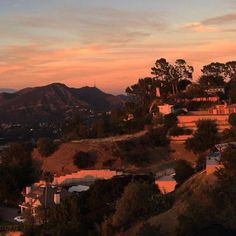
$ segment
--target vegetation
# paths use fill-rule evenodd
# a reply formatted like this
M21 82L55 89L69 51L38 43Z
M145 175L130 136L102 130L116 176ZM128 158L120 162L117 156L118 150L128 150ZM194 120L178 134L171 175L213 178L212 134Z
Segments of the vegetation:
M130 224L135 221L135 220L140 219L145 215L149 213L153 210L153 206L154 202L151 201L154 192L152 187L146 183L139 183L131 182L125 189L123 194L120 200L117 202L116 207L116 211L112 219L112 225L117 228L123 227Z
M186 140L185 144L187 149L192 151L195 153L201 153L206 151L211 148L219 141L219 137L217 125L215 121L211 120L199 120L196 125L197 125L197 130L194 132L193 137L190 138Z
M121 141L117 143L119 151L119 155L124 162L125 164L129 164L141 167L150 162L151 160L152 153L150 152L150 148L159 147L164 147L168 145L169 144L169 140L166 136L166 129L162 128L158 128L154 129L151 129L144 137L136 139L125 141Z
M135 223L138 219L142 219L151 215L157 212L160 212L171 206L171 200L160 194L158 190L155 186L153 176L149 175L132 175L108 180L98 180L88 191L83 193L79 196L75 195L58 205L52 206L48 212L48 219L44 224L39 227L32 225L27 227L27 231L33 233L30 235L47 235L51 236L82 235L105 235L112 236L119 232L128 222L130 216Z
M234 128L236 128L236 113L233 113L229 115L229 121L230 125Z
M194 170L190 163L185 160L177 160L175 164L175 168L174 166L175 172L175 177L174 177L176 181L179 185L186 181L186 180L194 174Z
M39 138L39 140L37 142L37 146L40 153L43 157L47 157L54 153L57 148L57 146L52 139L48 138Z
M82 169L85 168L93 167L95 165L96 161L96 157L95 153L90 153L81 151L79 152L73 157L74 163L77 167Z
M215 184L209 188L205 188L206 197L202 198L196 198L188 203L188 207L184 213L179 217L179 224L177 228L177 235L235 235L236 231L236 210L235 197L236 175L236 161L235 157L236 153L236 150L230 147L223 154L221 160L224 166L224 167L216 172L217 180Z
M2 155L2 161L0 167L0 204L7 203L13 203L20 198L21 190L26 186L31 184L36 181L39 177L40 173L37 164L32 160L31 153L32 149L30 145L22 143L15 143L10 145L10 146Z
M192 130L183 128L184 127L174 126L173 127L169 129L169 135L174 136L184 135L188 135L192 134Z

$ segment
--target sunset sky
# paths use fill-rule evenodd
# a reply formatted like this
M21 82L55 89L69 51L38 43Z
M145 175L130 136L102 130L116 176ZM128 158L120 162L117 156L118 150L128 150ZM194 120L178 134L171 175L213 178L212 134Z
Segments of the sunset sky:
M61 82L73 87L92 86L96 82L97 87L114 94L123 93L127 86L136 82L140 78L150 75L150 70L156 59L163 57L172 62L178 58L185 58L187 62L195 67L194 79L198 78L202 65L215 61L225 62L231 60L236 60L236 0L118 0L0 0L0 87L20 89L24 87L44 85L55 82Z

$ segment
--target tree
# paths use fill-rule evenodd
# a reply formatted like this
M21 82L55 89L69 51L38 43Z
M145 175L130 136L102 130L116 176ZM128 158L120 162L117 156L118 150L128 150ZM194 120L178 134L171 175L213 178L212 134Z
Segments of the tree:
M202 70L203 75L207 76L220 77L224 77L225 73L225 65L224 63L214 62L204 66Z
M236 80L232 80L234 81L230 81L228 84L227 94L229 99L231 103L235 103L236 101Z
M194 132L193 137L190 138L186 140L185 145L187 149L192 151L195 153L201 153L206 151L211 148L219 141L219 137L218 128L216 122L212 120L200 120L196 122L197 128L198 129Z
M223 76L219 75L202 75L199 80L199 84L204 88L210 88L214 87L223 86L225 85L224 78Z
M8 149L2 153L2 162L0 166L0 203L6 201L16 201L20 196L21 191L25 186L30 185L34 182L38 180L40 174L38 168L33 160L32 161L31 150L27 145L23 143L15 143L10 145Z
M159 59L155 62L155 66L151 68L151 73L155 76L154 78L161 82L161 86L166 93L171 92L172 94L176 94L179 90L178 89L178 83L182 80L190 80L192 79L192 75L194 70L193 67L188 65L185 60L181 59L176 60L174 65L172 65L163 58L160 59Z
M177 116L174 114L167 114L169 115L165 115L164 118L164 126L168 129L172 127L177 126L178 120Z
M57 147L57 146L52 139L48 138L39 138L39 140L37 142L37 146L40 153L43 157L47 157L54 153Z
M174 177L178 184L182 184L184 182L190 177L194 174L194 170L190 163L185 160L177 160L175 164L175 168L174 166L175 172L175 177Z
M140 106L142 111L142 114L146 114L150 105L151 101L156 98L156 88L159 86L160 82L152 78L148 77L141 79L138 80L138 83L131 86L126 89L126 93L130 96L131 96L132 100L135 102L136 106Z
M175 90L175 95L178 91L179 93L178 85L181 80L190 80L192 79L192 75L194 71L194 68L186 63L186 61L182 59L177 59L174 65L172 71L171 69L172 80L174 84Z
M75 154L73 158L74 164L76 166L79 168L83 169L84 168L88 168L94 166L96 162L96 155L91 153L81 151L76 154Z
M229 122L232 127L236 128L236 113L233 113L229 115Z
M145 215L150 211L152 195L153 195L153 191L147 183L132 182L128 185L127 185L122 196L118 201L116 205L116 211L114 215L113 216L112 222L113 226L119 228L131 223L141 218Z
M236 81L236 61L230 61L226 63L225 66L225 74L228 78L230 81Z
M198 172L204 170L206 167L206 159L205 155L199 155L196 161L196 165L195 168L196 172Z

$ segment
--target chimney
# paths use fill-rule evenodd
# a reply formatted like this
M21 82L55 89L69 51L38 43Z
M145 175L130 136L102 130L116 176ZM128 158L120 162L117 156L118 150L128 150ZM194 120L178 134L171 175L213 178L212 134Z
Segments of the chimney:
M54 195L54 203L58 205L59 203L60 205L60 192L56 192Z
M29 194L31 191L31 186L27 186L26 189L26 194Z
M160 98L159 97L161 96L160 92L160 88L158 86L156 89L156 97Z

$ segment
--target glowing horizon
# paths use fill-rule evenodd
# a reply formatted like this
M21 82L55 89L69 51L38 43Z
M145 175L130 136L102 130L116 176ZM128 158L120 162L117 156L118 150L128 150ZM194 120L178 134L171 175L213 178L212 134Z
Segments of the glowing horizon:
M2 33L0 43L0 87L6 87L18 89L26 87L38 86L56 82L60 82L72 87L93 86L96 80L97 87L114 94L123 93L126 87L134 83L139 79L150 75L150 69L158 58L164 58L173 63L177 58L182 58L195 68L194 78L197 79L203 65L216 61L225 62L236 59L236 1L232 0L214 0L206 1L182 0L174 3L170 0L163 1L153 0L132 0L128 1L102 0L95 1L89 0L53 0L47 1L25 0L0 1L0 29Z

